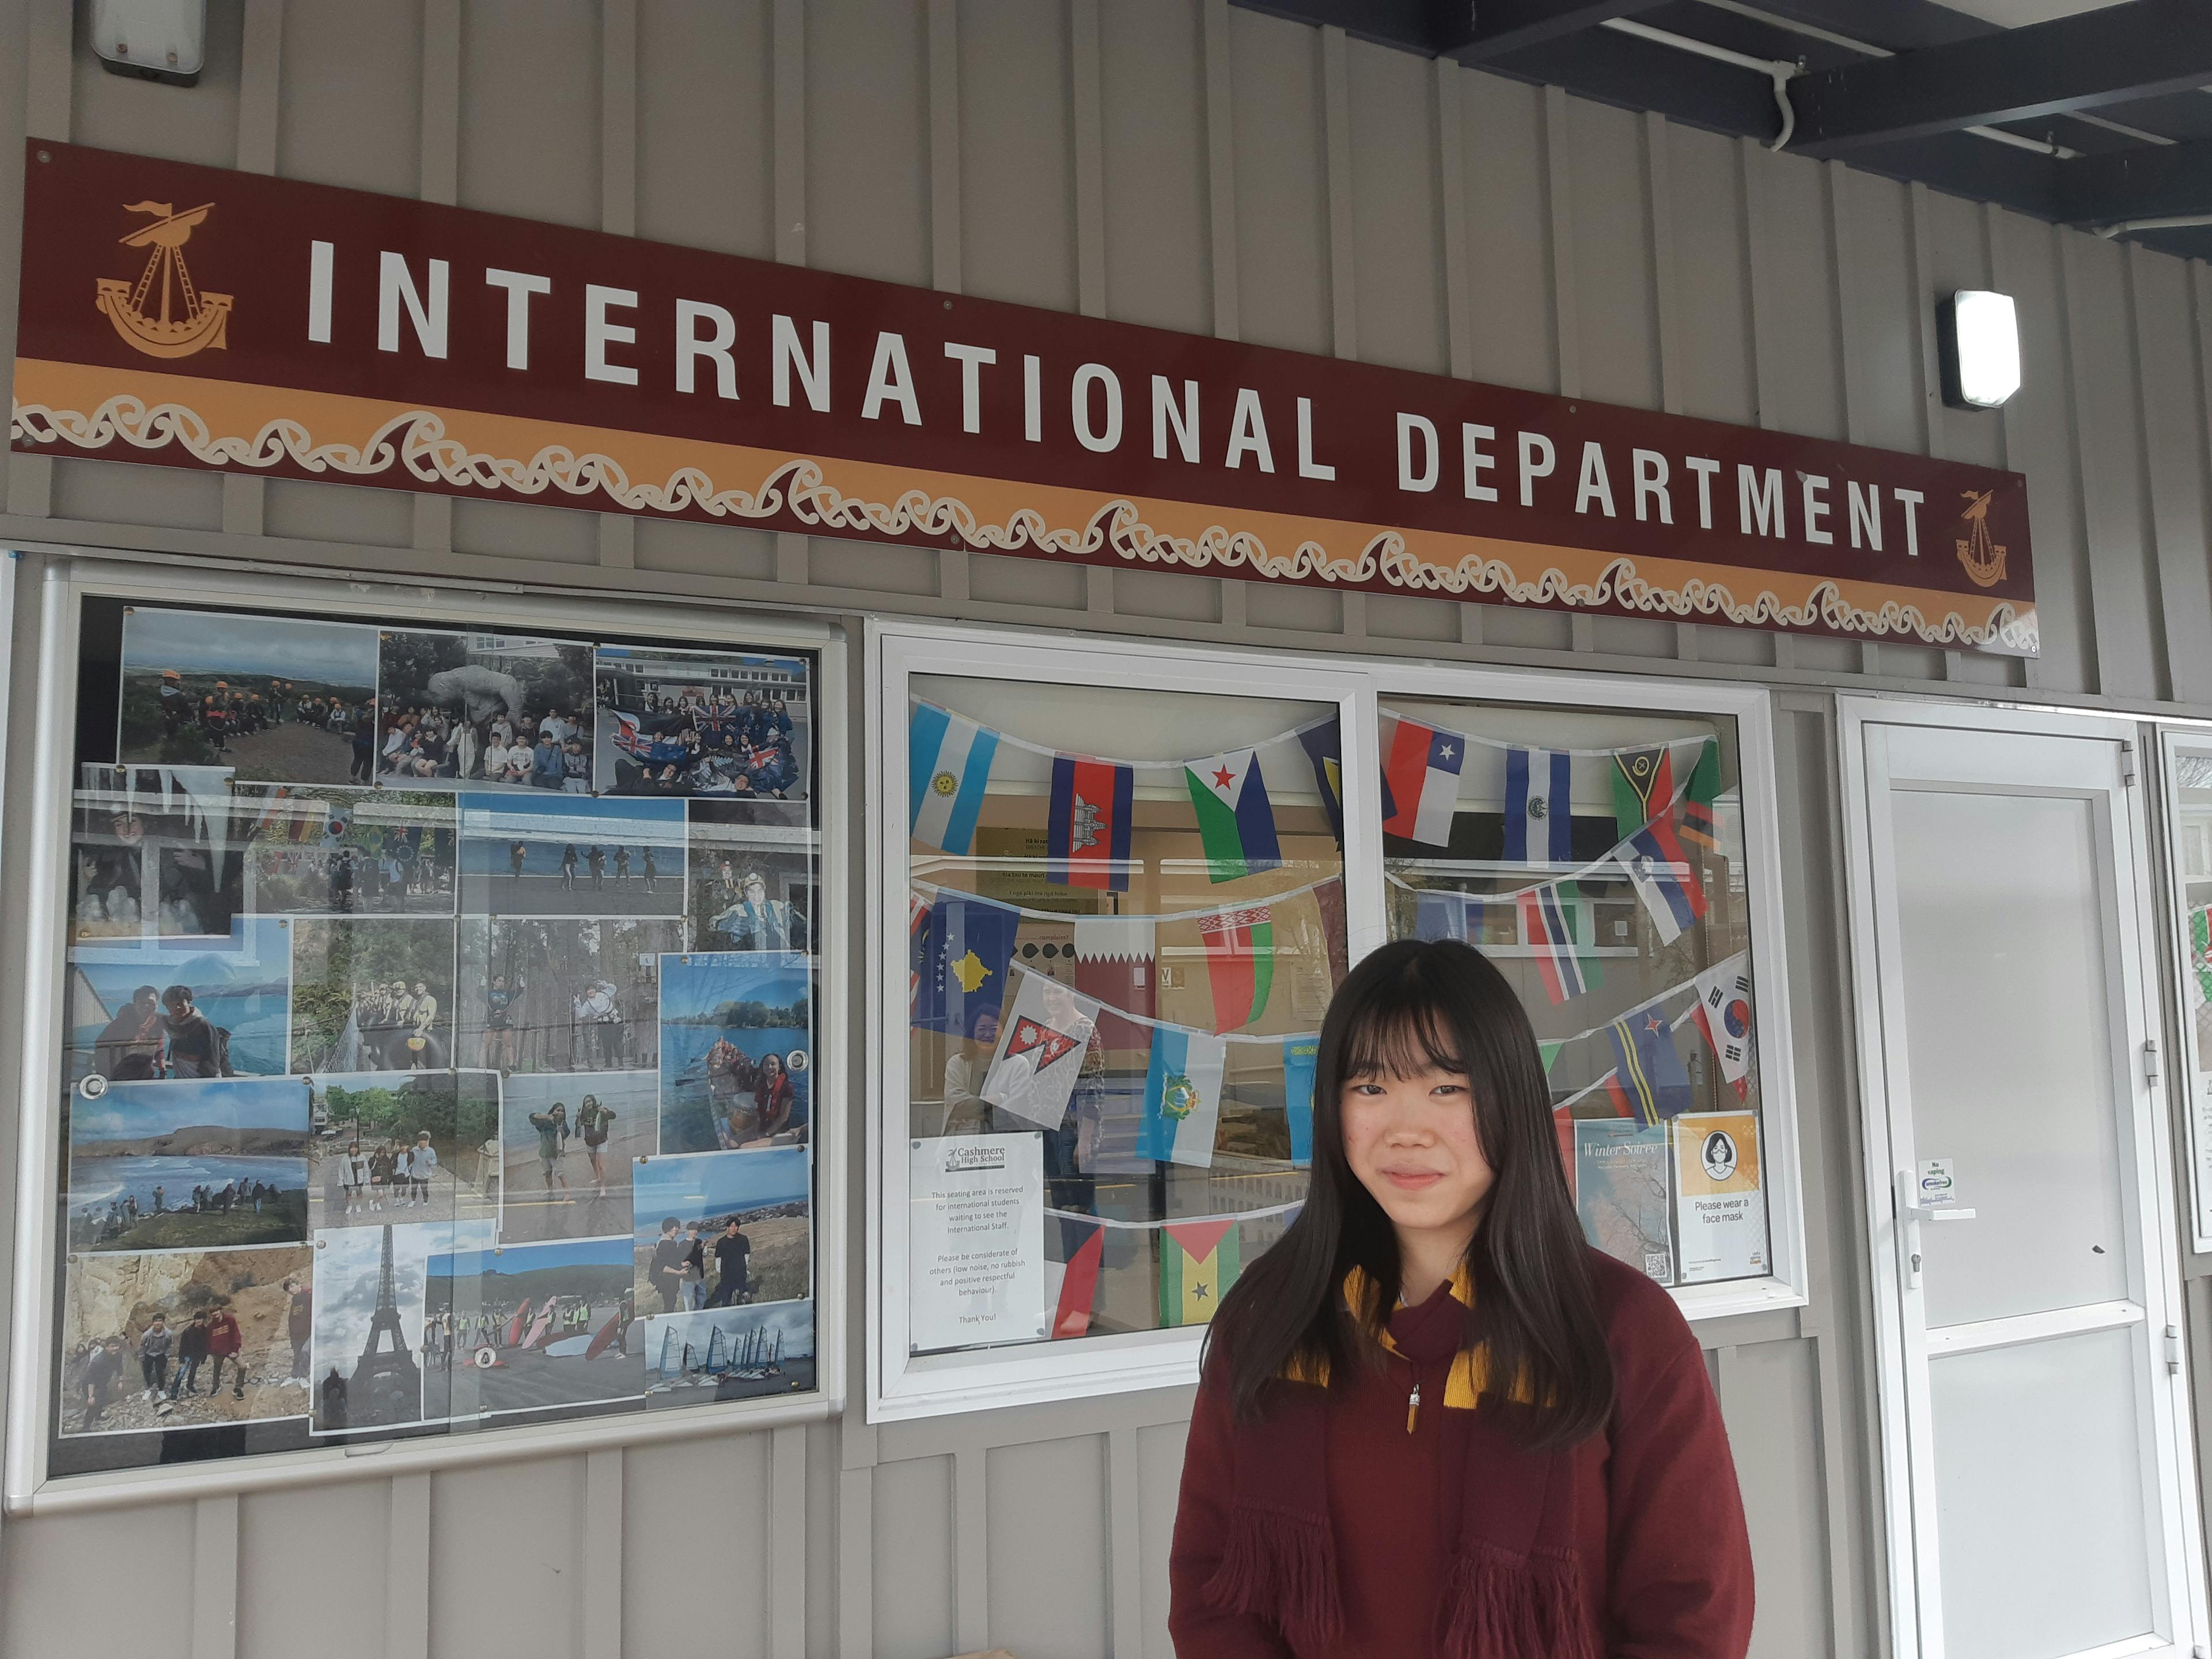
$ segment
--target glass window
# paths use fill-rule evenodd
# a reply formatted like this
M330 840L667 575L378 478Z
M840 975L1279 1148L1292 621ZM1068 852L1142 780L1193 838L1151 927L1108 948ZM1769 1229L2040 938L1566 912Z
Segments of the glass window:
M1510 979L1533 1018L1552 1087L1563 1168L1590 1242L1669 1286L1766 1278L1775 1271L1767 1203L1769 1148L1753 1032L1757 1003L1736 722L1725 716L1383 696L1379 714L1387 905L1392 936L1463 939L1481 948Z
M904 1281L909 1358L984 1348L1060 1345L1201 1324L1243 1266L1279 1237L1306 1188L1314 1035L1346 962L1337 702L1085 684L1080 673L1056 681L915 673L902 712L908 913Z
M440 628L86 599L82 621L64 983L51 1475L787 1396L815 1389L816 659L806 653L520 630L459 618Z

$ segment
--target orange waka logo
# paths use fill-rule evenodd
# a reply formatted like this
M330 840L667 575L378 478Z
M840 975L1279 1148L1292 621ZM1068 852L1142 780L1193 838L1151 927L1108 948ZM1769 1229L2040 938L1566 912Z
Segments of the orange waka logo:
M125 212L153 216L153 221L119 239L123 246L152 250L134 286L124 278L98 279L96 308L106 314L125 342L142 353L162 358L182 358L210 347L225 349L232 295L200 291L194 284L181 250L191 234L212 210L212 203L178 213L168 204L148 202L125 205Z
M1978 586L1990 588L2005 578L2007 546L1992 543L1987 524L1987 516L1994 491L1961 492L1968 503L1961 516L1961 522L1969 526L1970 536L1955 540L1956 554L1970 579Z

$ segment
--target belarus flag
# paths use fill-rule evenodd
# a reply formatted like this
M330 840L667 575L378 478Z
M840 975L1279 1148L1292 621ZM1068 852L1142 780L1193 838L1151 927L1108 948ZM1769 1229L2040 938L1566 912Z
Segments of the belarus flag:
M1255 872L1280 867L1281 858L1273 811L1256 761L1256 751L1249 749L1232 754L1219 755L1186 766L1186 778L1212 883L1237 879Z
M1227 1046L1219 1038L1171 1026L1156 1026L1136 1156L1204 1168L1212 1165Z
M1393 810L1382 826L1388 834L1437 848L1449 848L1464 756L1462 739L1457 732L1437 729L1404 717L1395 717L1395 729L1389 737L1384 757L1384 781Z
M1217 1031L1237 1030L1260 1018L1269 1000L1273 968L1273 942L1271 908L1263 906L1200 916L1197 923L1206 953L1213 1004L1213 1029Z
M910 720L908 773L911 835L917 840L952 854L968 854L988 782L998 734L933 704L916 704Z

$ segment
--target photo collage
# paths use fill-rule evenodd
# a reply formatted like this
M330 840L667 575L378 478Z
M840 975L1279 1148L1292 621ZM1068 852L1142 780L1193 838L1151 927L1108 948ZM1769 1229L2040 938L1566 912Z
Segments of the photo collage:
M811 656L489 631L440 630L92 601L85 616L64 1012L63 1283L52 1466L55 1474L800 1392L815 1387L812 1139L817 830Z

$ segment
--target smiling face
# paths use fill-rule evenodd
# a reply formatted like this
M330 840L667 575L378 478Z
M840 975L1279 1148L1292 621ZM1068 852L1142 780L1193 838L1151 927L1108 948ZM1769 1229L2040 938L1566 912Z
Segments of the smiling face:
M1346 1080L1339 1100L1346 1158L1357 1179L1382 1208L1401 1237L1413 1232L1455 1243L1455 1255L1474 1235L1495 1173L1481 1146L1473 1095L1466 1074L1425 1063L1407 1076L1386 1068L1358 1073Z

